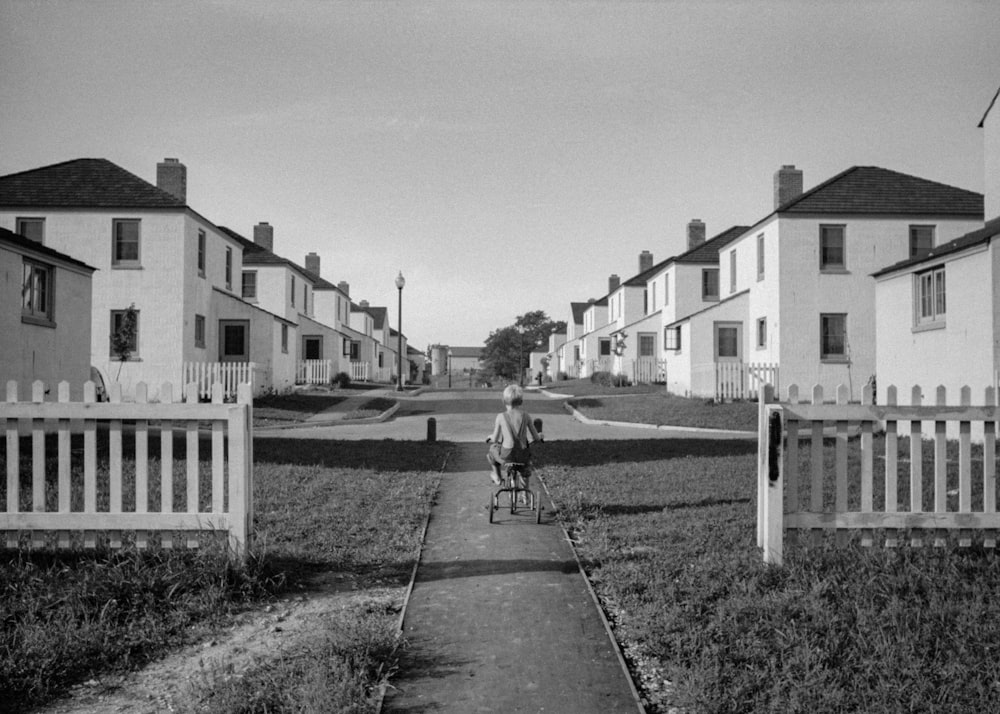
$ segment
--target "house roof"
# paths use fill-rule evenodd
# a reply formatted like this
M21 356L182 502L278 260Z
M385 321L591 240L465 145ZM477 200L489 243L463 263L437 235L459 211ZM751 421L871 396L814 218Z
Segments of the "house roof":
M842 172L778 207L774 212L782 214L828 214L847 215L864 214L893 215L956 216L981 217L984 211L982 194L875 166L855 166Z
M171 208L178 209L187 207L185 202L106 159L81 158L0 177L0 205L8 206L48 208Z
M285 265L296 270L312 281L323 280L291 260L275 254L256 243L244 237L226 226L218 226L219 230L238 242L243 248L243 266L264 265Z
M982 243L987 243L995 236L1000 235L1000 216L986 223L984 227L966 234L934 248L925 255L908 259L887 267L873 274L876 277L902 269L940 260L944 256L969 248Z
M983 116L978 125L978 128L983 128L986 119L990 112L993 108L997 101L997 98L1000 97L1000 89L998 89L986 110Z
M97 269L83 262L12 231L4 228L0 227L0 241L12 244L22 249L87 270L92 272Z
M582 324L584 321L584 313L591 303L587 302L570 302L572 317L575 324Z
M738 225L730 228L704 242L673 258L667 259L663 264L669 263L671 261L681 263L707 263L718 264L718 251L750 229L750 227Z
M373 316L373 329L382 329L387 325L388 315L387 307L366 306L361 308Z
M470 358L481 359L483 347L454 346L449 348L452 358Z

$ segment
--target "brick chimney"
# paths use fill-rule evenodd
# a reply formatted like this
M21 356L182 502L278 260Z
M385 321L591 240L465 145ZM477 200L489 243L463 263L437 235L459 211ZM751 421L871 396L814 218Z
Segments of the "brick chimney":
M803 172L796 169L794 165L783 165L774 175L774 207L775 209L801 195L803 191Z
M642 273L652 268L653 264L653 254L647 250L643 250L639 255L639 273Z
M705 242L706 236L706 224L700 219L692 219L687 225L687 243L688 251Z
M608 290L609 294L617 289L620 285L620 277L616 274L610 274L608 282Z
M186 167L176 158L166 158L161 162L157 164L157 187L173 196L186 204Z
M343 293L349 297L350 293L350 286L348 282L344 281L340 281L337 286Z
M305 257L305 268L316 275L320 277L320 258L318 254L314 252L310 252Z
M366 310L369 306L369 302L366 300L361 300L358 306Z
M254 243L260 246L270 252L273 252L273 228L268 222L261 222L254 227Z

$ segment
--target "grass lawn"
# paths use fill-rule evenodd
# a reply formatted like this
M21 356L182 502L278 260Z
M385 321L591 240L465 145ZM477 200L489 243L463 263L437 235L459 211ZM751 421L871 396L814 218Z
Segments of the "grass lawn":
M365 392L354 389L349 389L330 392L313 390L280 395L268 395L255 398L253 406L253 420L255 426L270 426L303 422L320 413L344 403L348 398L362 396ZM366 418L378 415L395 404L396 400L384 397L374 397L362 401L356 408L344 411L343 418L348 419Z
M638 393L620 393L616 390L609 394L605 386L603 393L595 391L594 395L571 399L569 403L587 417L593 419L636 423L748 431L757 431L758 407L757 402L739 402L719 403L711 400L686 398L667 394L661 388L654 392Z
M255 541L246 564L231 563L220 549L125 551L68 551L40 554L0 550L0 619L0 697L4 711L25 712L63 694L74 684L107 673L135 668L230 622L239 611L303 589L331 574L358 589L405 585L418 552L419 538L447 451L442 445L417 442L277 440L255 438ZM253 691L239 687L206 711L244 711L232 698L254 697L254 711L301 711L303 701L319 697L341 710L373 711L378 683L391 669L395 644L394 613L365 613L355 624L320 633L306 651L288 653L246 675L254 681ZM107 482L99 476L99 502L107 499ZM125 463L124 472L134 478L134 468ZM211 478L201 478L202 488L210 488ZM0 471L4 471L4 452L0 449ZM203 475L209 473L210 464L201 463ZM30 495L30 479L21 485Z
M979 548L863 549L855 545L787 548L784 568L766 567L756 546L756 442L640 441L549 443L539 468L613 625L651 712L665 712L674 706L685 712L995 712L1000 690L1000 597L1000 566L993 554ZM856 462L857 442L851 441L852 459Z

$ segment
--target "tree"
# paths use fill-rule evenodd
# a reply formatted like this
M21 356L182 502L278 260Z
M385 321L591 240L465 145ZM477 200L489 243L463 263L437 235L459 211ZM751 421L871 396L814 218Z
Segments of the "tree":
M517 379L529 364L531 352L543 347L547 347L549 337L552 333L565 329L566 323L562 321L551 321L545 312L540 310L526 313L516 318L514 324L492 331L483 348L483 359L485 370L489 373L511 380Z
M111 346L113 354L120 360L116 382L120 376L123 365L130 359L132 353L136 346L137 318L137 312L133 302L121 315L117 328L111 337Z

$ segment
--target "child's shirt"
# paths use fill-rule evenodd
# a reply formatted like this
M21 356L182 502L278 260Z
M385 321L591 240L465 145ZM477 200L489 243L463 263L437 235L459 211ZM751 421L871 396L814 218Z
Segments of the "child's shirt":
M505 448L514 448L517 438L517 434L522 433L522 423L526 428L527 432L532 436L531 441L540 441L541 437L538 433L529 414L517 408L511 408L497 415L491 440ZM528 447L528 441L525 437L525 443L520 445L524 448Z

